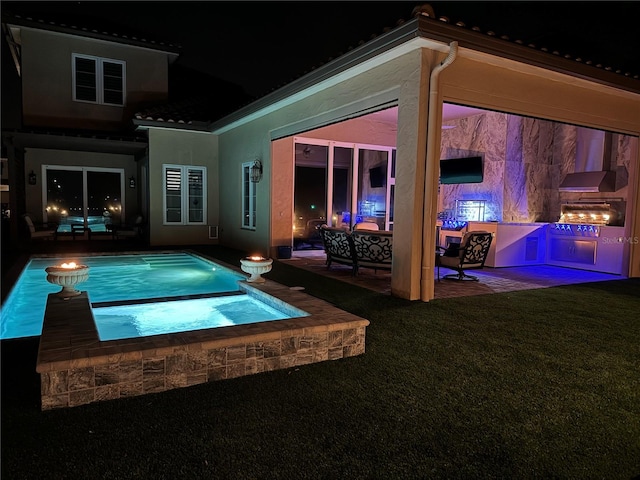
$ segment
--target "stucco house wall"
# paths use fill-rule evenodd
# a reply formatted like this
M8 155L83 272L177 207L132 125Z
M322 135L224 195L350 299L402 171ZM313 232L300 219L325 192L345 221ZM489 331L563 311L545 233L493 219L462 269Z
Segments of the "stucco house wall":
M141 106L166 100L168 89L168 60L167 53L99 40L61 34L23 27L21 31L22 47L22 80L24 124L34 126L55 126L59 128L79 128L116 129L129 121ZM126 101L124 107L73 101L72 53L89 55L126 62Z
M209 238L209 226L219 226L219 181L217 136L208 133L183 131L155 128L150 128L149 133L148 189L150 198L149 213L149 241L151 246L166 245L193 245L216 244L219 240ZM207 167L207 183L205 187L207 192L207 222L203 225L164 225L163 192L163 164L198 166Z
M415 104L418 88L415 82L415 69L420 67L419 52L413 52L364 72L357 76L320 90L311 97L301 99L220 134L219 141L220 170L225 179L220 186L221 203L225 207L221 213L221 242L247 250L257 248L265 252L273 252L272 240L291 242L293 203L293 146L283 146L282 141L275 142L272 150L272 140L277 140L277 130L286 125L291 135L319 127L331 128L326 124L346 119L360 108L362 99L380 97L382 102L390 98L398 100L403 88L412 94L412 98L400 98L408 104ZM241 163L260 158L264 165L264 179L271 179L272 183L264 180L257 185L257 226L255 231L241 229ZM392 141L393 133L389 133L380 141L375 141L373 132L366 132L366 126L358 137L367 143L382 144ZM408 155L405 159L399 158L398 162L415 163L415 155ZM331 122L326 121L327 112L334 112ZM396 176L396 189L400 181ZM315 131L313 135L325 135ZM279 156L271 159L272 153ZM278 167L277 171L273 169L275 163ZM342 128L337 124L334 129ZM415 177L410 175L412 182Z

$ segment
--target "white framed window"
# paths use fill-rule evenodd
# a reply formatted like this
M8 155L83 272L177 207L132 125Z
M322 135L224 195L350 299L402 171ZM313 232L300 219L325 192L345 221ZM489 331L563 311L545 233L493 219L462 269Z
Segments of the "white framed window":
M163 225L202 225L206 223L207 216L206 207L207 203L206 174L206 167L164 164L163 169L163 206L164 212Z
M120 106L125 106L126 65L124 61L115 60L80 54L72 54L73 101Z
M242 228L255 230L256 226L256 183L251 181L251 168L254 164L254 162L247 162L242 164Z

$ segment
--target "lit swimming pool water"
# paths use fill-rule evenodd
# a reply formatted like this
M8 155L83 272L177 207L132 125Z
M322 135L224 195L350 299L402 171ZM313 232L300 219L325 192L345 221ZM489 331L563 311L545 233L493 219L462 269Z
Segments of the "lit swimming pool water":
M279 320L292 317L291 313L281 311L247 294L218 297L133 305L93 308L93 313L99 336L102 341L154 335L252 323L259 321ZM304 316L304 311L295 316Z
M247 277L210 261L189 253L182 252L124 255L104 255L77 257L33 258L25 268L0 310L0 340L41 335L45 307L48 294L58 292L60 287L46 282L45 267L72 261L90 266L89 279L76 287L80 290L87 291L92 304L106 302L119 302L134 303L139 300L152 301L157 298L166 310L170 306L165 300L177 297L207 295L240 291L238 281ZM151 310L151 306L147 303L141 307Z

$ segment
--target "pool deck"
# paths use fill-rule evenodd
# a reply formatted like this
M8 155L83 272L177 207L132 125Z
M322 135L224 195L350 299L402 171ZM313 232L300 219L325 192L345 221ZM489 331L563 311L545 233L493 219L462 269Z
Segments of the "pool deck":
M259 296L266 294L306 312L309 316L266 322L120 340L100 341L94 321L90 303L86 292L65 300L54 294L48 296L36 367L41 379L41 410L70 407L101 401L160 392L172 389L308 364L360 355L365 352L365 331L370 321L339 309L324 301L267 279L263 284L240 283L251 294Z

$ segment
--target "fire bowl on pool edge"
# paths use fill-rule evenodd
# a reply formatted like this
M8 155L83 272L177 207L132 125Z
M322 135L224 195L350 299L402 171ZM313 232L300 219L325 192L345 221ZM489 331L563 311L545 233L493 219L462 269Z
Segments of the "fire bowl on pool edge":
M45 270L47 274L47 281L52 284L61 286L63 288L56 295L63 298L67 298L79 295L81 292L74 288L77 284L85 282L89 276L89 267L85 265L67 264L63 264L60 266L55 266L47 267Z
M242 271L251 275L247 282L256 283L262 283L266 280L260 275L271 272L273 260L269 258L254 256L251 257L246 257L240 260Z

